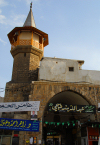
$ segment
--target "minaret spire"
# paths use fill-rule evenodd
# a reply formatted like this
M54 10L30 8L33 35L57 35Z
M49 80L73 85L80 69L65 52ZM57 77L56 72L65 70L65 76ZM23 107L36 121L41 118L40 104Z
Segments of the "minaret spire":
M32 9L32 1L30 4L30 9Z
M24 27L28 26L31 27L29 26L34 27L36 28L36 27L33 15L32 10L32 1L30 4L30 10L26 20L23 26Z

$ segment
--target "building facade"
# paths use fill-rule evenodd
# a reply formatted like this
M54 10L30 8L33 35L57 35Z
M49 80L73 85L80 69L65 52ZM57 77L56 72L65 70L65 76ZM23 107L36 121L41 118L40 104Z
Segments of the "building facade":
M15 27L8 35L9 40L11 44L11 53L14 59L13 65L12 78L10 82L7 82L6 87L5 93L4 102L12 102L35 101L40 101L39 111L37 113L37 119L39 122L39 132L23 131L10 131L9 133L16 142L16 137L13 135L17 134L17 140L16 144L22 145L26 145L30 144L30 138L34 137L33 139L37 141L31 144L52 145L63 145L67 144L80 145L93 145L98 144L99 138L99 128L100 116L98 110L98 104L100 101L100 71L94 71L82 70L82 64L85 62L82 60L72 60L55 58L51 58L43 57L44 51L44 47L48 45L48 34L41 31L42 30L37 29L35 23L32 11L32 7L30 7L29 13L23 27ZM13 112L3 113L2 118L20 119L24 119L31 120L31 111L21 111L19 112ZM83 113L81 109L75 109L75 107L83 107L86 106L95 106L95 112L87 112ZM62 108L65 105L67 105L67 109ZM52 106L52 110L50 112L50 105Z

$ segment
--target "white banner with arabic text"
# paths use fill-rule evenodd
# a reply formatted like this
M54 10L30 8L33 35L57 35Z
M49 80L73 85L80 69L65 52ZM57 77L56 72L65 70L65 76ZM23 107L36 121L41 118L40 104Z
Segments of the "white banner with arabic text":
M8 102L10 103L6 102L4 103L0 103L0 112L9 112L24 111L39 111L39 109L40 101L26 101L22 102Z

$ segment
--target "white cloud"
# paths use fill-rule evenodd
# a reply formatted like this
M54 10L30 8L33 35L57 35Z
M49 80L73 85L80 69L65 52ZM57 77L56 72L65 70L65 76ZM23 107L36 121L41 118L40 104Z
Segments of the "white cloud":
M2 11L0 8L0 15Z
M14 14L7 20L7 24L8 24L15 27L16 26L23 26L26 16L27 15L18 15Z
M8 5L7 1L4 0L0 0L0 6L4 6Z
M20 15L14 14L9 17L8 18L3 15L0 15L0 23L4 25L9 25L14 27L17 26L23 26L26 16L24 15Z
M0 23L2 24L6 24L5 19L6 21L6 17L4 15L0 15Z
M44 19L44 16L40 16L41 19Z
M0 38L0 43L1 41L4 45L8 42L6 42Z
M100 64L99 66L100 62L100 60L99 53L100 55L100 50L95 48L96 49L92 48L91 49L87 48L84 48L84 47L80 49L78 46L78 48L74 47L75 48L70 47L67 49L67 53L72 57L68 59L83 60L85 61L83 67L82 68L86 70L100 70ZM72 54L73 51L73 56Z

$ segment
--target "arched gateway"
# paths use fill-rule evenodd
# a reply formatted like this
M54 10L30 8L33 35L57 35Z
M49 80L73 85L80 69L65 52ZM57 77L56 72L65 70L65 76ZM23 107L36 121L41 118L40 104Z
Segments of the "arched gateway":
M36 135L40 138L42 138L42 144L48 145L49 144L58 145L58 143L62 145L67 144L84 145L86 143L89 145L94 141L88 140L88 135L93 136L92 132L96 136L100 135L99 134L98 129L99 127L97 122L99 122L99 115L97 112L97 106L96 108L96 113L95 111L95 107L93 107L98 105L99 99L98 95L99 91L99 87L98 85L86 84L82 84L54 82L39 81L37 82L33 82L32 85L33 90L31 96L30 95L30 100L40 100L40 109L38 113L38 117L41 123L40 124L40 134L42 135ZM84 109L87 105L88 109L86 109L82 111L81 111L83 106ZM67 109L64 109L65 108L67 104ZM89 111L89 106L91 106ZM60 108L59 110L58 112L58 108Z
M83 109L82 111L82 107L84 107L91 106L90 101L86 100L82 95L77 93L70 90L66 91L64 91L55 95L50 99L45 107L44 113L43 116L43 137L44 143L45 141L47 145L55 144L56 145L62 144L63 145L68 144L70 145L78 143L76 142L81 143L83 140L81 133L84 129L85 130L84 133L83 138L84 136L86 140L87 134L87 122L90 121L95 121L95 119L94 112L86 113L87 109L85 110ZM93 109L92 107L91 109Z

